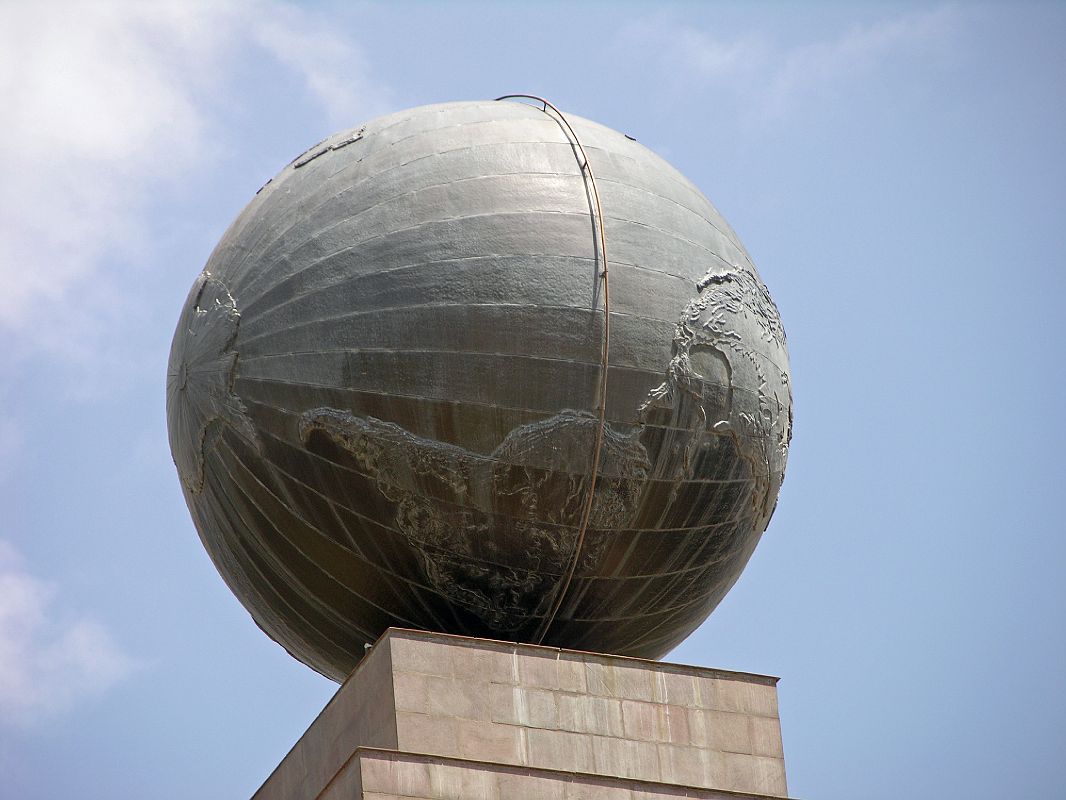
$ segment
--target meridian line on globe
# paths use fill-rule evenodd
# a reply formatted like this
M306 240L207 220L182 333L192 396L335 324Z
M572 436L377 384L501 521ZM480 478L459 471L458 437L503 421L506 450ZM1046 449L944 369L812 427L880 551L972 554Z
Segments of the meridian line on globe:
M598 477L600 456L604 436L607 395L607 384L610 338L610 317L608 263L603 211L596 180L587 154L576 133L563 113L549 101L541 97L525 94L513 94L499 97L497 101L522 98L532 99L542 103L543 110L551 109L573 138L573 142L582 157L581 167L583 175L587 173L594 200L595 208L591 210L598 235L599 255L602 260L602 272L604 303L604 332L601 353L600 378L597 394L599 409L599 417L591 467L590 483L583 511L578 535L566 574L556 590L556 595L550 610L534 637L537 644L542 642L561 607L578 565L592 509Z

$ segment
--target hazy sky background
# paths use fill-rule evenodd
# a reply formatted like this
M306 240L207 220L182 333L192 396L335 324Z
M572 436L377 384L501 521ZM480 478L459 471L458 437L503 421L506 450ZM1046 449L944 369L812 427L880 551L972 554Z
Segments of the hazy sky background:
M1054 798L1066 794L1066 568L1063 341L1066 277L1066 4L819 4L386 5L338 3L3 3L0 10L0 799L249 797L336 689L263 636L225 587L203 551L181 497L164 430L164 376L170 340L185 295L223 230L268 177L324 135L389 111L426 103L533 92L570 111L627 132L672 162L705 192L737 230L779 305L789 338L795 391L795 433L784 490L773 523L738 585L701 629L668 657L673 661L778 675L790 795L802 798Z

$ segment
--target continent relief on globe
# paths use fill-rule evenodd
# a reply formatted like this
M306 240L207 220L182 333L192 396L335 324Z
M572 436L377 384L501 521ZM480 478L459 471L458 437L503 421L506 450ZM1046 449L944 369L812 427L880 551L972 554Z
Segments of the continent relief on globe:
M300 156L264 187L227 231L190 291L175 333L168 370L167 413L171 447L186 500L203 543L224 579L263 630L302 662L340 681L387 626L398 626L652 658L664 656L704 620L735 582L770 520L783 476L792 424L786 340L776 308L740 241L708 200L683 176L640 143L593 122L518 102L463 102L410 109L333 136ZM600 198L609 269L605 280L593 193ZM610 345L604 360L605 282L609 286Z

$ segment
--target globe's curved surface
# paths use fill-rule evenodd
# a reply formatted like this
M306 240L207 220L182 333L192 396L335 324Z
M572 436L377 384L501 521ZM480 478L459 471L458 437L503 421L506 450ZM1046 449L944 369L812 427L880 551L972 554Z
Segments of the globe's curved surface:
M415 108L336 134L298 158L262 189L226 233L192 288L177 327L168 369L167 414L173 456L196 528L222 576L264 631L312 668L341 680L387 626L412 627L647 657L662 656L703 621L737 579L770 518L783 474L792 422L787 355L778 313L743 246L713 206L678 172L634 140L587 120L568 117L588 155L602 203L609 265L610 332L605 418L594 490L592 463L598 433L604 297L590 182L571 137L550 110L514 102L465 102Z

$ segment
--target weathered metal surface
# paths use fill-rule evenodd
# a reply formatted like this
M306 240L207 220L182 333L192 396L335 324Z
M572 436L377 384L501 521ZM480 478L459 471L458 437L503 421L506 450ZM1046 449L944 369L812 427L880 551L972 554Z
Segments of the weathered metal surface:
M659 658L698 626L735 582L770 519L783 475L792 420L787 355L778 313L740 241L710 203L681 175L639 143L594 123L570 116L597 176L610 258L611 336L602 445L594 490L590 478L596 434L603 326L600 263L588 189L574 146L551 113L518 103L469 102L414 108L335 135L298 158L262 189L223 237L191 292L175 333L168 374L167 409L172 451L195 524L218 570L261 627L296 657L334 679L347 675L370 642L392 625ZM584 540L578 549L579 522L591 488L592 504ZM550 613L575 558L577 567L553 618Z

